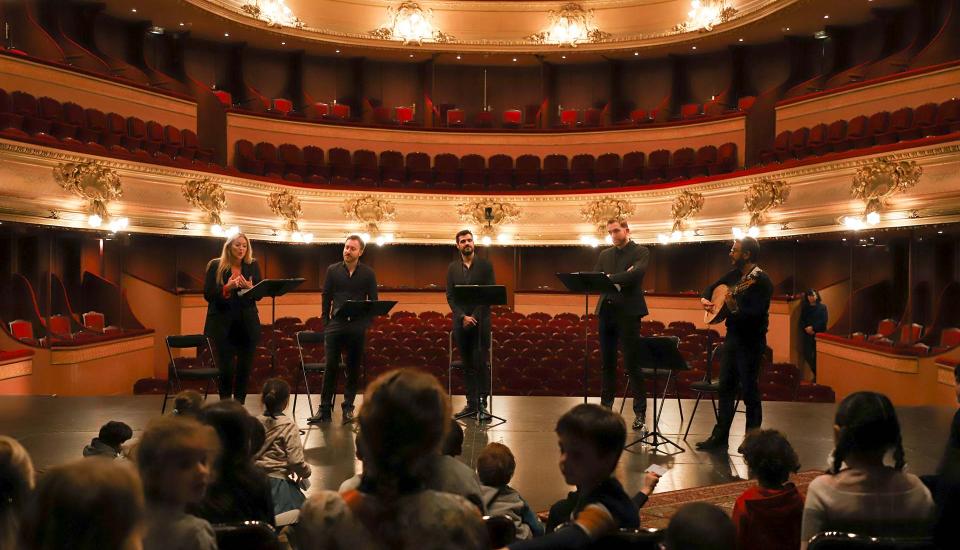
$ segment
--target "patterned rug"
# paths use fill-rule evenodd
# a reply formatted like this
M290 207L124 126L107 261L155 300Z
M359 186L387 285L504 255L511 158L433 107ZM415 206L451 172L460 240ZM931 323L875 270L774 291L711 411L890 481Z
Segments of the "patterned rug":
M693 488L656 494L652 495L646 504L641 510L641 525L646 528L666 528L672 516L680 506L689 502L700 501L711 503L731 514L737 498L747 489L756 485L756 481L738 481L724 484ZM823 473L822 471L803 471L790 478L804 495L807 488L812 480Z

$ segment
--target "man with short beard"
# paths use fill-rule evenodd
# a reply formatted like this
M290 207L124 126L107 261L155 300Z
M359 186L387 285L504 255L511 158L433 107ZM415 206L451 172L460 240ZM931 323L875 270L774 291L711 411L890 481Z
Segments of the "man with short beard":
M758 266L759 242L751 236L734 242L729 254L733 269L703 292L701 302L706 311L711 311L712 305L709 299L717 286L724 283L732 290L726 295L725 303L729 313L725 322L727 331L720 358L718 421L709 438L696 444L697 449L708 451L726 451L728 444L729 431L735 412L735 399L739 390L746 409L746 428L748 432L760 428L762 418L761 399L758 382L762 358L765 351L770 302L773 290L770 278ZM731 292L739 285L744 286L736 295Z
M455 239L460 258L449 264L446 282L446 297L453 314L453 334L463 362L467 404L456 416L467 416L479 413L481 420L490 420L487 404L490 380L488 358L491 335L490 314L489 306L468 307L464 304L458 302L454 296L454 286L459 285L496 285L493 267L488 260L476 257L474 239L470 230L462 230L456 234ZM478 350L477 330L480 331L480 345Z

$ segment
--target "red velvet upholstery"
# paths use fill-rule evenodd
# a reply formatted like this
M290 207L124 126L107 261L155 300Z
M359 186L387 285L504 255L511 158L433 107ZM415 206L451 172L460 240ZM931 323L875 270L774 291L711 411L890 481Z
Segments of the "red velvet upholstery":
M520 127L522 123L522 114L520 110L516 109L510 109L503 112L503 125L509 127Z
M602 122L602 110L595 108L590 108L585 111L584 116L584 120L583 127L597 127L601 126Z
M645 153L637 151L633 151L623 156L619 178L621 182L627 185L637 185L643 183L644 179L643 173L645 166Z
M147 150L150 154L155 154L163 149L164 145L164 133L163 126L155 121L150 121L146 123L146 130L143 148Z
M306 179L313 183L326 183L328 174L326 166L324 162L324 153L323 149L312 145L303 148L303 153L306 175Z
M221 90L214 90L213 93L223 106L228 108L232 107L232 95L228 92Z
M566 155L554 154L549 154L543 160L543 167L541 171L541 185L546 188L553 189L563 189L568 188L569 182L569 170L568 159Z
M850 149L850 145L847 141L847 132L848 126L846 120L837 120L829 125L827 143L830 149L834 152L842 152Z
M940 342L940 346L946 348L951 348L960 345L960 328L950 327L951 328L946 328L941 331Z
M872 114L868 120L868 124L867 137L869 137L871 141L870 145L875 144L882 144L880 137L888 132L890 123L890 116L889 112L883 111ZM894 139L888 143L896 142L895 135Z
M913 122L914 110L909 107L904 107L892 113L890 117L890 125L888 130L885 134L877 136L877 143L882 144L894 143L900 140L915 139L920 137L919 133L914 129Z
M578 121L579 116L579 112L574 109L565 109L561 112L560 119L560 124L565 127L572 128L576 126Z
M142 120L136 117L129 117L126 121L126 135L120 135L120 145L130 151L134 151L143 148L144 142L146 138L146 123ZM116 120L115 116L121 120L123 118L113 112L108 117L108 123L111 127L111 131L113 131L113 124L112 120Z
M235 158L234 160L236 168L242 172L258 175L263 175L264 167L263 162L257 159L255 153L253 144L247 140L238 140L235 144Z
M39 116L37 100L33 95L15 90L12 94L12 101L13 111L23 119L22 129L29 134L45 133L49 133L51 125L50 121L44 119Z
M163 126L163 144L162 151L171 157L182 156L192 159L196 153L196 149L182 153L183 143L183 139L181 131L172 125Z
M281 144L277 150L277 155L279 160L283 165L283 176L288 179L293 179L296 181L304 181L307 177L306 165L300 147L292 144ZM291 174L297 176L296 178L290 178Z
M345 120L350 118L351 113L351 109L349 105L344 104L340 103L333 104L332 112L332 116L335 118Z
M486 177L485 159L481 155L475 154L464 155L460 160L461 174L461 185L464 190L481 190L485 187Z
M488 185L490 190L508 190L513 189L513 176L514 162L511 156L503 154L498 154L488 158Z
M33 324L25 320L14 320L9 323L10 332L17 340L33 340L34 338Z
M391 108L384 106L378 106L373 109L373 118L375 124L385 125L389 125L394 123L391 113Z
M914 114L913 123L913 131L909 138L917 138L935 135L937 111L938 105L934 103L927 103L917 108Z
M406 170L404 166L404 158L402 153L395 151L383 151L380 155L381 180L384 186L399 187L407 182Z
M534 155L525 154L518 157L516 161L516 168L514 171L514 179L516 188L521 189L535 189L539 188L540 174L539 175L541 163L540 158Z
M589 154L579 154L574 156L571 160L569 179L571 187L577 189L589 188L593 187L593 174L596 162L594 156Z
M272 111L279 114L286 115L293 110L293 104L291 100L283 98L276 98L272 100L271 112Z
M790 152L793 157L798 158L806 157L809 150L808 147L809 129L805 127L801 127L791 132L790 139Z
M433 169L434 175L433 187L440 189L457 189L460 185L460 159L453 154L445 153L434 156L434 165Z
M355 169L354 183L364 186L376 186L380 184L380 170L377 159L377 155L374 151L361 149L353 152L353 162Z
M446 111L446 122L447 126L452 127L459 127L464 125L465 121L465 114L463 110L464 109L454 108Z
M695 164L696 158L696 154L692 148L686 147L677 150L673 152L670 166L666 168L666 180L679 180L688 177L689 169Z
M77 104L72 102L63 103L62 110L62 114L59 120L53 120L51 131L54 136L61 140L69 138L77 139L79 130L83 127L85 116L83 108Z
M408 106L399 106L395 108L395 117L397 122L401 124L410 123L413 119L413 109Z
M264 175L278 177L282 177L283 173L283 164L279 159L277 155L277 149L273 144L265 142L259 142L254 149L255 157L263 163Z
M321 118L329 116L331 112L328 104L323 102L315 102L313 106L314 117Z
M329 178L331 183L335 185L352 185L355 174L355 168L351 158L350 152L343 148L336 147L329 150L328 153Z
M50 334L59 338L69 339L73 338L73 333L71 329L71 323L68 316L60 314L50 316L48 329L49 329Z
M630 112L630 119L633 123L638 124L649 122L651 120L646 110L644 109L636 109Z
M718 160L718 152L717 147L710 145L701 147L697 150L695 163L687 169L691 177L703 176L709 174L711 169L716 169Z
M850 120L847 126L847 141L849 148L858 148L867 147L873 144L872 136L868 134L870 125L869 120L866 116L861 115Z
M938 134L943 134L960 131L960 99L951 99L940 104L937 111L936 124L936 130Z
M14 109L12 98L5 90L0 89L0 129L11 128L21 129L23 121L22 115L16 113Z
M426 153L418 152L410 152L405 157L405 166L407 171L408 183L410 187L419 188L426 188L431 186L433 179L433 175L430 164L430 158Z
M593 175L593 180L596 186L601 187L613 187L619 185L618 177L620 170L620 156L615 153L606 153L598 157L596 163Z
M829 128L824 122L815 126L811 129L808 137L806 150L807 154L811 154L822 155L829 151L829 146L827 143L829 131Z
M87 328L100 332L104 332L106 325L105 317L103 313L92 311L82 314L83 325Z
M666 178L666 169L669 165L669 161L671 154L669 150L660 149L652 152L649 157L646 167L644 167L642 172L644 181L649 182L661 181Z
M686 120L699 117L703 115L700 104L685 104L681 106L680 112L680 116L682 120Z
M756 101L756 96L745 96L738 99L737 108L740 111L748 111L753 105Z

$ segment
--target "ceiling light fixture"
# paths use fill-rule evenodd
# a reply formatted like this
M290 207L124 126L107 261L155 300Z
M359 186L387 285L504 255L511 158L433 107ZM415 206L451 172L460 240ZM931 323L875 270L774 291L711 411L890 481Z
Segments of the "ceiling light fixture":
M728 4L728 0L692 0L690 9L687 20L676 25L673 30L677 32L694 32L692 31L705 32L712 31L717 25L728 22L736 15L737 10Z
M434 42L443 43L452 41L453 37L435 28L432 22L432 9L422 9L416 2L403 2L397 7L388 7L387 14L387 24L369 32L374 37L386 40L400 40L405 45L415 44L420 45L424 42Z
M275 27L281 27L286 26L298 28L303 28L304 22L295 16L291 9L286 4L286 0L255 0L254 3L248 3L241 6L241 11L254 18L265 21L268 26Z
M592 43L603 42L610 38L611 34L600 30L593 22L593 10L584 9L581 5L574 3L569 3L561 6L559 10L549 12L549 24L546 30L527 36L526 39L539 44L554 44L562 46L576 47L580 43Z

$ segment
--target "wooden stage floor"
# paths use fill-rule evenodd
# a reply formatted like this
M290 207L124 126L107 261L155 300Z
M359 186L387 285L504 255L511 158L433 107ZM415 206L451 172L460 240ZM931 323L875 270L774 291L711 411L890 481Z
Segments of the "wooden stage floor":
M96 436L100 426L110 419L129 423L137 436L150 419L160 414L160 396L57 397L41 396L4 396L0 398L0 433L15 437L25 445L39 470L80 457L83 446ZM543 510L569 492L557 467L558 451L554 429L557 418L583 398L505 396L494 398L495 413L508 419L507 423L488 430L479 430L473 421L466 421L462 460L474 466L477 453L488 441L508 444L517 458L517 468L512 484L537 510ZM735 450L743 438L743 414L738 414L733 427L729 454L720 456L695 451L692 444L708 436L714 421L709 402L701 402L687 442L681 441L682 432L676 399L665 404L661 429L687 451L670 456L651 453L648 447L634 446L636 453L624 453L617 474L630 493L638 489L645 469L652 461L671 468L658 485L657 492L690 488L734 481L747 476L745 463ZM764 402L764 427L784 431L799 455L803 470L824 468L832 445L832 422L836 405L787 402ZM352 476L360 466L354 455L354 431L339 425L339 409L335 410L334 424L322 427L308 426L306 400L300 396L296 420L305 430L305 454L314 471L312 490L319 488L336 489L342 481ZM903 429L908 470L918 475L934 472L948 436L950 422L955 409L947 407L900 407L898 413ZM260 412L259 395L249 395L247 407L254 415ZM685 429L694 401L683 400ZM454 411L465 404L462 396L453 397ZM629 426L633 419L628 402L626 420ZM635 440L631 432L627 442Z

